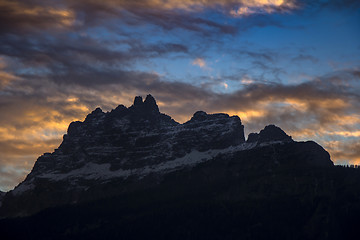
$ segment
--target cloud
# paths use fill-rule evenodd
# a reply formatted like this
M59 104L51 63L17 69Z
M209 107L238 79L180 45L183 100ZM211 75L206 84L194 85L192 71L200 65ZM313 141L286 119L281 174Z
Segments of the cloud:
M246 76L241 79L241 83L246 85L250 85L254 83L254 80L251 79Z
M7 63L6 63L5 59L0 56L0 90L6 87L7 86L12 82L18 79L19 78L15 75L11 73L7 72L6 67L7 67Z
M266 12L271 12L285 8L294 8L295 6L294 1L290 0L253 0L249 1L245 0L203 0L205 1L189 0L184 1L182 0L142 0L136 1L126 0L116 1L108 0L102 1L102 4L95 3L92 1L80 1L83 3L102 5L103 9L107 9L111 7L115 7L127 9L141 8L154 9L159 9L164 11L169 10L180 10L192 12L197 11L202 11L207 8L227 9L231 9L238 6L261 9Z
M2 167L0 169L0 175L2 176L0 179L0 186L1 186L0 190L3 191L7 191L13 189L15 185L19 184L20 182L24 180L26 175L28 172L28 170L26 169L21 169L21 167L19 166L13 167L9 167L2 165Z
M9 1L5 0L0 3L0 6L3 11L0 17L0 32L13 33L27 33L48 31L53 32L63 32L69 30L80 31L95 26L105 26L116 29L119 24L111 24L111 20L122 21L122 24L126 24L130 26L137 26L145 24L143 23L159 26L166 30L170 30L176 28L180 28L206 35L215 33L230 34L237 34L237 26L228 24L220 24L219 21L213 21L201 16L204 12L211 11L219 13L227 17L229 16L248 15L252 13L266 13L281 12L297 8L292 0L254 0L250 1L240 0L228 0L224 1L216 0L207 0L203 1L189 0L185 1L175 0L109 0L99 1L85 0L71 1L63 0L52 2L41 0L31 2L22 0ZM249 9L246 14L242 14L241 9Z
M0 16L0 32L13 32L35 30L41 30L45 29L49 30L60 29L70 27L75 24L75 13L71 10L60 5L58 6L51 5L46 1L31 1L33 2L19 0L15 1L4 0L0 2L0 8L2 9L2 13Z
M311 55L304 54L301 54L297 55L298 56L292 58L291 61L295 62L294 63L306 61L309 61L313 63L317 63L319 60L313 56Z
M282 12L290 10L296 9L297 7L294 1L274 0L255 0L253 1L246 1L242 2L241 6L234 10L233 8L230 12L230 14L235 17L247 16L255 14L260 14L278 12Z
M351 159L350 163L353 164L359 165L360 163L360 145L358 140L353 140L351 141L344 142L338 141L332 141L328 142L325 144L325 148L332 152L332 156L333 158L338 159L339 164L349 164L349 159Z
M192 63L193 65L198 66L201 68L205 68L207 66L205 60L202 58L196 58Z

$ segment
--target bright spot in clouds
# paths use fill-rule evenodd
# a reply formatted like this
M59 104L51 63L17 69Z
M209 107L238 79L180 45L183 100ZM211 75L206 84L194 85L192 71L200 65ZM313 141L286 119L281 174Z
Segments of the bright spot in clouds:
M226 90L227 88L228 90L228 84L225 82L223 82L222 84Z
M267 13L272 13L280 10L280 8L287 9L292 9L296 8L296 6L293 1L279 0L254 0L250 1L242 1L241 6L234 10L233 8L230 12L230 14L234 17L247 16L252 14Z
M196 58L192 63L193 65L198 66L201 68L205 68L206 67L206 63L204 59L202 58Z
M248 85L254 83L254 80L250 79L246 77L244 77L241 81L242 84Z

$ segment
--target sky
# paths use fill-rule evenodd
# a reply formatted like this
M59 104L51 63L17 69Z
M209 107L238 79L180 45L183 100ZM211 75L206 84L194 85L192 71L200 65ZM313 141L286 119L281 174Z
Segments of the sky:
M202 110L211 113L221 112L239 116L245 126L245 133L257 132L269 124L276 124L298 141L315 140L327 150L336 164L360 164L360 0L348 0L167 0L0 0L0 190L9 191L19 184L31 170L36 159L44 152L51 152L59 146L70 122L83 119L98 106L107 112L120 104L131 106L134 96L151 94L156 98L161 112L168 114L181 123L189 120L195 111Z

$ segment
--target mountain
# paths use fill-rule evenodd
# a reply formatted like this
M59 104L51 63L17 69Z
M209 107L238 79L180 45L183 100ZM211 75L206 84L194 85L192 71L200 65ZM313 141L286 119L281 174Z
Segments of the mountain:
M0 191L0 208L2 204L2 200L5 194L5 192Z
M92 194L88 196L87 192L93 192L101 184L117 181L138 182L145 177L165 173L193 165L211 158L222 151L236 146L245 147L251 147L245 144L244 128L239 117L235 116L230 117L226 114L208 114L200 111L195 113L189 121L183 124L179 124L165 114L160 113L154 98L149 94L143 102L142 97L136 97L132 106L128 108L122 105L107 113L98 108L88 115L84 122L71 122L59 148L52 153L46 153L38 158L31 172L24 181L6 196L4 202L6 215L13 216L23 216L31 214L45 208L66 203L71 203L99 197ZM114 192L123 191L115 188ZM104 194L112 194L112 190ZM64 196L64 192L70 193Z
M239 117L225 114L209 114L198 110L188 122L179 124L170 117L160 112L154 98L149 94L143 102L142 97L136 97L132 106L128 108L122 105L105 114L99 107L88 115L83 122L77 121L70 124L61 144L53 153L46 153L38 158L32 170L23 182L3 197L0 215L3 219L0 223L0 231L10 239L90 239L109 238L132 239L154 238L159 239L273 239L335 239L350 236L358 221L356 216L360 211L359 170L343 168L334 166L329 154L315 142L296 142L277 126L269 125L258 133L251 133L245 142L244 128Z

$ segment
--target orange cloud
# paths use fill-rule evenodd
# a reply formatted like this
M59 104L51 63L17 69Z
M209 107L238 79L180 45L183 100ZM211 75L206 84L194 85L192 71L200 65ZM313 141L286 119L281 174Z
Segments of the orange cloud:
M234 9L230 11L230 14L235 17L246 16L253 14L260 13L272 13L278 11L280 7L281 8L292 9L296 8L296 6L293 1L277 0L255 0L251 1L243 1L241 5L238 9L234 10Z
M266 116L267 115L267 111L265 108L261 109L261 108L257 110L255 109L245 109L241 111L232 111L226 112L230 115L236 115L240 117L244 124L245 124L252 121L256 121L256 119L262 118Z
M33 27L37 26L48 27L61 27L59 28L74 26L76 18L74 11L68 8L61 6L55 7L45 4L49 4L49 2L40 2L36 3L15 1L4 0L0 2L0 9L2 9L4 13L2 17L10 23L8 24L17 24L16 27Z
M1 89L5 87L11 83L13 81L19 79L19 77L18 77L13 74L6 71L7 64L4 58L2 57L0 57L0 89Z
M206 63L204 59L202 58L197 58L191 63L194 65L196 65L200 67L200 68L204 68L206 67Z
M336 131L334 132L330 132L327 134L332 135L336 135L346 137L360 137L360 131Z
M243 15L249 15L253 13L257 13L261 12L266 13L270 13L284 9L291 9L296 8L295 0L200 0L202 1L196 0L140 0L136 1L130 0L105 0L101 2L111 8L140 9L140 8L147 9L170 10L179 10L191 12L201 11L207 8L219 9L235 17ZM85 2L91 3L92 1L85 0L82 2L87 3Z
M330 152L331 156L339 160L338 161L338 162L344 164L344 163L349 164L355 164L359 165L360 163L360 146L359 142L357 140L345 143L340 141L329 141L325 144L325 148Z
M200 1L196 0L151 0L145 2L146 5L158 8L169 9L181 9L190 11L202 9L206 7L223 7L234 6L238 5L245 7L259 7L257 8L266 7L264 8L273 7L279 7L283 6L290 7L295 7L294 1L284 0L224 0L204 0ZM122 3L129 3L129 1L119 1Z

